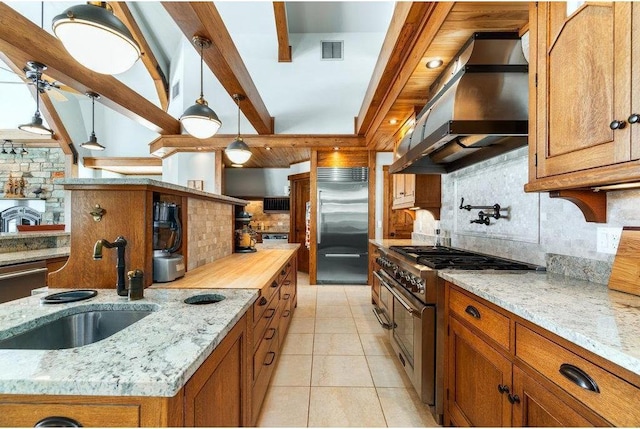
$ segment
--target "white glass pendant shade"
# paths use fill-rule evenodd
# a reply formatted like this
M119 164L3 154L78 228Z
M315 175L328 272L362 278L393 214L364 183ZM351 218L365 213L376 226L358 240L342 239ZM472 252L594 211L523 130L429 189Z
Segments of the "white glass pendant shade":
M17 126L21 130L35 134L42 135L52 135L53 131L43 125L43 121L40 115L40 111L36 111L30 123Z
M204 139L214 136L221 126L221 122L216 114L207 104L203 99L198 99L195 104L186 109L183 115L180 117L180 121L186 132L196 138L200 139Z
M138 45L125 25L107 9L99 6L87 4L73 6L54 18L52 24L54 32L70 55L84 66L98 73L111 75L126 72L140 58L141 52Z
M233 164L237 164L241 165L247 162L251 158L252 154L247 144L243 141L241 137L237 137L235 140L226 147L225 152L226 155Z

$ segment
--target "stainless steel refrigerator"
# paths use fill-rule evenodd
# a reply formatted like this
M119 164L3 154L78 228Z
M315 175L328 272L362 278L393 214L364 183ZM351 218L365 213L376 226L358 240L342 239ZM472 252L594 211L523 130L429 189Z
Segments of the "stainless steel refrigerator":
M348 168L322 168L317 169L317 272L317 284L367 284L368 256L368 167Z

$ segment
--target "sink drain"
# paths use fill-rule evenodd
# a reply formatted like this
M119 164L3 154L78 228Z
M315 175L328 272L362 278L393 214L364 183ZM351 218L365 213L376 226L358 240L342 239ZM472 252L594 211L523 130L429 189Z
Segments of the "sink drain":
M203 305L216 303L221 301L225 299L225 296L218 294L202 294L198 295L192 296L184 300L184 303L192 305Z

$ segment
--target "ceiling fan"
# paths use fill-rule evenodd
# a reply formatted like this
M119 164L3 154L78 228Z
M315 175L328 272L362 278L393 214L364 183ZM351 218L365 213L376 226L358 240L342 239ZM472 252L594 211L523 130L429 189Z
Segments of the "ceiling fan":
M60 102L68 101L68 100L61 91L64 91L76 94L80 94L81 93L72 88L50 78L43 73L47 68L47 66L37 61L29 61L23 69L25 76L22 76L10 69L0 66L0 69L9 72L18 76L24 82L4 81L0 81L0 84L19 84L34 85L41 94L48 92L51 97Z

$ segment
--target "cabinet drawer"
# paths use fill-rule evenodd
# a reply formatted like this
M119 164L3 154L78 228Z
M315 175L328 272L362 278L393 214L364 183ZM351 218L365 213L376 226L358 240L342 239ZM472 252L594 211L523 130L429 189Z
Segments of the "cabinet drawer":
M282 284L286 277L291 273L291 269L292 265L291 261L288 261L281 269L279 272L279 282Z
M136 405L119 405L111 404L100 405L78 404L62 404L50 403L40 404L18 403L0 403L0 426L7 427L33 427L41 420L50 417L62 417L73 420L85 427L140 427L140 407Z
M253 342L254 348L257 347L262 338L263 334L265 330L272 320L276 320L278 317L279 298L276 294L270 302L262 307L266 308L261 313L261 315L256 318L254 310L254 319Z
M562 388L571 395L616 426L640 426L640 409L634 404L640 396L640 389L630 384L595 364L579 356L572 351L557 344L537 333L517 323L516 328L516 356L538 371L547 378Z
M281 305L282 311L280 312L279 325L279 331L280 341L284 343L285 336L290 322L292 317L292 298L281 301Z
M253 319L255 323L260 319L265 311L269 308L267 304L272 298L275 294L279 292L279 282L275 279L261 289L261 295L256 301L253 306Z
M510 346L510 323L509 318L494 310L484 305L472 298L451 288L450 295L449 306L451 313L456 315L460 319L464 320L472 325L493 340L502 347L509 350Z
M253 356L253 374L254 382L258 377L260 372L264 367L273 365L275 354L278 350L279 338L279 330L278 320L274 320L265 331Z
M269 341L263 341L267 347L262 355L262 359L257 358L259 352L255 353L253 362L254 370L254 382L252 392L252 420L255 424L269 384L270 378L274 370L275 364L278 357L279 339L277 329L274 338ZM262 343L260 348L262 348Z

